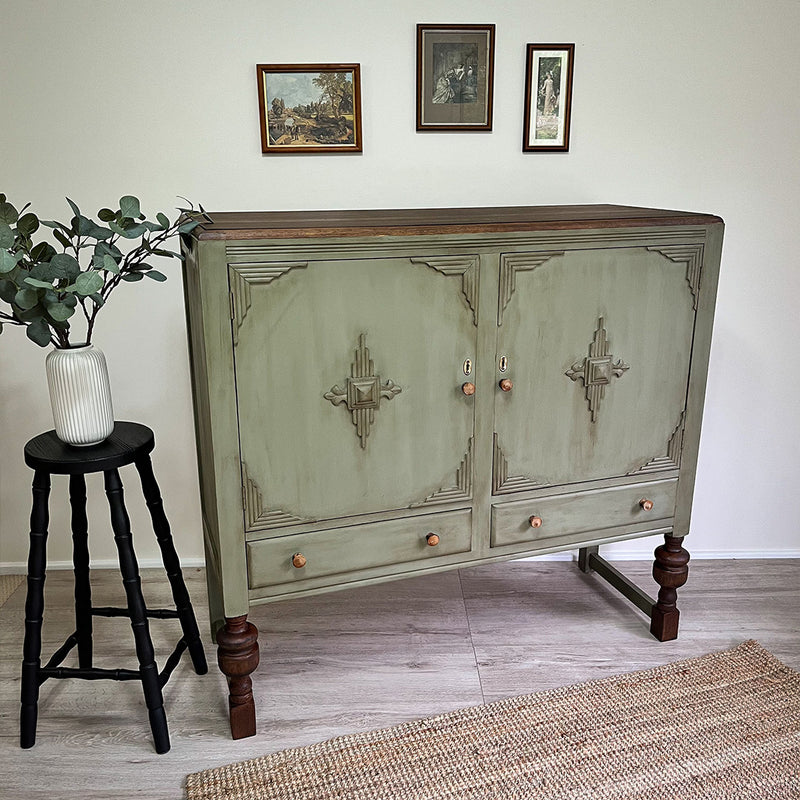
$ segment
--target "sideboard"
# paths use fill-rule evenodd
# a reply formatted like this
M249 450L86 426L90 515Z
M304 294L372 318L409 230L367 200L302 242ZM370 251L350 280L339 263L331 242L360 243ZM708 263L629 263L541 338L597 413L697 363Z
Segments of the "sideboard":
M185 285L210 610L221 669L229 678L231 726L235 738L256 732L251 676L259 661L257 631L247 617L250 605L466 566L570 549L579 549L579 567L605 578L651 617L651 631L660 641L678 636L677 590L687 580L689 555L681 545L689 527L723 230L720 218L704 214L607 205L309 212L217 213L183 240ZM652 568L659 594L653 599L598 555L600 544L656 534L663 536Z

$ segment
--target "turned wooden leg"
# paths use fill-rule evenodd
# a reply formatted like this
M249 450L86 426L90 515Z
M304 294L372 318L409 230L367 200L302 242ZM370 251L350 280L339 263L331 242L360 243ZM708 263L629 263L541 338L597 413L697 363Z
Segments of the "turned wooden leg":
M237 739L255 735L256 727L255 706L250 675L257 667L259 663L258 632L256 627L247 621L247 615L226 618L226 625L217 632L218 656L219 669L229 678L229 701L231 733L233 738Z
M689 554L681 545L684 537L673 537L665 534L665 543L655 549L655 560L653 568L653 577L660 586L657 603L652 607L650 632L660 641L676 640L678 633L679 611L676 606L677 590L687 582Z
M33 483L33 505L30 520L30 547L28 563L27 592L25 607L25 625L21 687L20 742L21 748L31 748L35 743L38 712L39 678L44 601L44 586L46 571L46 546L48 533L49 515L48 502L51 484L49 472L36 471Z

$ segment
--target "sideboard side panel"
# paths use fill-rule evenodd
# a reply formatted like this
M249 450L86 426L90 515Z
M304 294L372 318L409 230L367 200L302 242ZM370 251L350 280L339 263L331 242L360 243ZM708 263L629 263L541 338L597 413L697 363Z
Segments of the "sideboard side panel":
M234 617L246 614L248 610L246 558L243 536L243 513L231 330L229 291L224 242L199 242L191 240L185 270L185 286L192 366L193 392L206 554L214 563L208 571L209 596L213 628L218 627L224 617Z
M724 229L724 225L720 223L708 226L703 261L699 281L697 312L687 397L685 429L682 450L682 463L678 484L676 509L672 535L679 537L687 535L689 531L692 503L695 482L708 369Z

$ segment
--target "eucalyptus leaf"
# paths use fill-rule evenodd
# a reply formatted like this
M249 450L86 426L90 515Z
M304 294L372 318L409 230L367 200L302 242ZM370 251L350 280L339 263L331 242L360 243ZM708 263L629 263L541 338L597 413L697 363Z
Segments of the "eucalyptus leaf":
M46 306L47 313L53 320L62 322L67 320L73 315L75 310L74 307L70 307L64 303L54 303Z
M33 261L50 261L50 259L56 255L55 249L47 242L41 242L33 247L30 254Z
M116 262L112 256L105 254L102 260L102 268L109 272L113 274L119 274L119 268Z
M98 272L93 270L86 272L81 272L75 280L75 291L79 294L85 296L89 296L102 289L105 282L102 275Z
M52 282L48 282L36 278L28 277L24 279L24 283L29 284L30 286L52 290L53 286Z
M72 246L70 239L63 234L61 230L55 229L53 234L56 239L64 248L68 248Z
M41 224L46 226L57 230L61 230L69 234L73 233L71 229L59 221L45 220L40 220Z
M39 219L32 213L27 213L18 219L17 224L17 229L20 234L27 237L31 236L39 227Z
M167 280L167 276L156 270L152 269L145 273L144 273L147 277L157 281L162 282Z
M138 281L142 279L144 273L140 272L131 272L122 275L122 280L129 282L134 282Z
M8 251L3 249L4 250L0 250L0 273L8 273L16 267L18 263L23 257L22 253L13 254Z
M21 310L28 310L33 308L39 303L39 298L37 290L30 288L23 288L17 292L14 298L14 302Z
M44 318L41 317L27 324L26 333L27 337L41 347L45 347L50 344L50 329Z
M15 207L10 202L4 201L0 203L0 221L4 222L9 225L16 223L19 215Z
M9 248L14 244L15 236L13 231L9 224L3 221L0 221L0 248Z
M145 224L137 224L125 229L121 229L120 235L128 239L134 239L140 237L148 230Z
M101 221L108 222L116 219L116 212L112 211L113 210L107 208L103 208L98 211L98 217Z
M202 223L198 220L193 220L182 224L178 227L177 232L183 234L189 233Z
M170 225L170 221L168 217L160 212L156 214L156 218L159 223L164 230L169 229Z
M136 197L129 195L121 197L119 203L121 212L124 217L133 218L137 218L141 215L140 202Z
M77 205L72 201L68 198L66 198L67 202L70 206L72 210L75 217L80 217L81 213Z
M0 298L7 303L11 304L18 289L17 285L12 280L4 279L0 279Z
M94 302L97 307L102 307L105 303L105 299L98 293L90 295L90 299Z
M50 260L51 269L55 276L73 280L81 273L80 265L76 258L69 254L65 253L56 253Z

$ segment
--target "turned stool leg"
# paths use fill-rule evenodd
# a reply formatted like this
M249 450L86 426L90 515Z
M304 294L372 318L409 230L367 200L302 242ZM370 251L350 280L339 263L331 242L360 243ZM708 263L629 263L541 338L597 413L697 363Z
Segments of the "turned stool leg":
M161 687L155 659L136 557L133 548L129 517L124 505L122 484L117 469L105 471L105 486L111 513L111 522L117 548L137 655L140 667L140 675L157 753L166 753L170 748L169 737Z
M237 739L255 735L256 731L255 706L250 675L257 667L259 662L258 632L255 626L247 621L247 615L226 618L226 625L217 632L218 654L218 663L221 670L229 679L229 702L230 722L232 737Z
M70 476L69 492L72 511L71 524L73 545L74 587L77 648L80 668L90 668L92 664L92 632L93 628L91 598L90 571L90 559L88 547L88 521L86 511L86 489L85 478L82 473Z
M667 534L664 543L655 550L655 560L653 568L653 577L660 586L657 603L652 607L650 632L660 641L676 640L678 633L679 611L676 606L677 596L677 589L685 584L688 576L689 553L681 546L684 537L673 537Z
M39 675L41 652L41 634L43 618L46 551L49 517L48 502L50 490L50 473L36 470L32 487L33 501L30 522L30 546L28 562L27 593L25 608L25 629L21 686L20 744L22 748L31 748L35 743L38 711Z
M152 521L153 527L162 555L162 559L171 587L173 597L186 643L196 674L205 674L208 670L207 664L194 612L181 570L180 561L173 543L169 523L165 513L159 488L153 472L151 460L148 455L134 463L140 476L143 493Z

